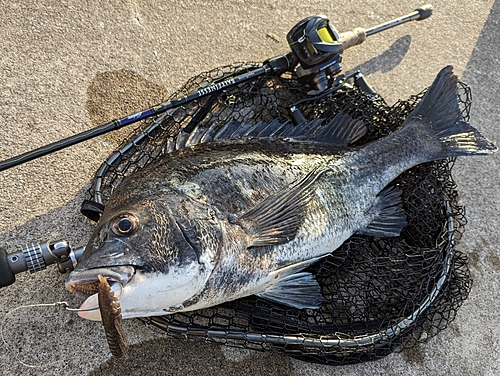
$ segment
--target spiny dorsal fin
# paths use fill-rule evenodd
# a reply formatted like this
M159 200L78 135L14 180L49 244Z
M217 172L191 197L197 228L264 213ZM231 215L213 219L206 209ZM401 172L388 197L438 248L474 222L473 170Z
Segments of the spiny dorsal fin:
M216 121L211 122L209 126L203 126L198 123L190 133L181 131L174 139L168 141L165 150L167 152L172 152L187 147L216 140L231 139L258 138L272 138L289 139L297 141L307 141L331 144L335 146L345 147L362 137L366 132L366 126L359 120L354 119L349 115L340 112L331 120L325 123L324 119L315 119L300 125L296 126L289 121L281 121L277 119L270 121L263 121L253 124L247 121L242 122L234 120L231 120L223 124Z

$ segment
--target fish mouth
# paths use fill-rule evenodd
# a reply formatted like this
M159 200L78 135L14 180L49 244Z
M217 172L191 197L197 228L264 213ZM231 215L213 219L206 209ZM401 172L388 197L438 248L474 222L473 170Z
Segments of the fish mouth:
M99 282L98 276L100 275L107 280L111 288L119 299L123 291L123 286L129 282L135 274L136 268L130 265L123 265L125 266L106 267L83 270L78 270L71 272L66 281L65 286L68 291L83 294L88 297L78 310L78 316L91 320L100 321L101 319L97 297Z
M110 284L118 283L122 285L122 286L127 284L135 274L135 267L130 265L125 265L121 266L96 268L79 271L72 271L68 277L65 284L66 289L71 292L81 293L85 295L91 295L97 293L99 284L98 275L100 275L106 278Z

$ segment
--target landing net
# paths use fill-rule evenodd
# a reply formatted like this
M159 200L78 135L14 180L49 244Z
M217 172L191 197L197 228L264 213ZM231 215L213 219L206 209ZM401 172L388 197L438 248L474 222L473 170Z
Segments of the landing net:
M145 323L162 328L168 335L176 338L215 343L263 351L278 351L306 361L335 365L351 364L380 358L392 352L410 348L428 339L447 327L455 317L458 308L467 297L471 286L471 279L465 255L454 247L466 222L463 208L458 205L456 187L451 175L454 159L449 159L418 165L401 175L395 182L403 191L403 207L407 215L408 224L397 239L354 235L331 255L309 268L321 285L325 303L317 310L301 310L283 306L255 296L248 297L207 309L144 319ZM229 120L254 122L290 119L289 106L295 103L308 121L320 117L330 120L341 111L363 121L368 127L368 133L357 141L358 145L384 137L399 127L422 97L424 92L390 106L380 97L374 98L346 82L329 95L310 101L304 88L291 76L275 77L265 76L194 101L160 116L145 120L96 173L87 199L82 206L82 212L95 220L115 188L126 177L187 141L181 130L192 130L196 124L223 127ZM256 68L260 64L243 64L222 67L193 77L172 98ZM468 121L471 101L470 91L464 84L460 84L459 95L463 120Z

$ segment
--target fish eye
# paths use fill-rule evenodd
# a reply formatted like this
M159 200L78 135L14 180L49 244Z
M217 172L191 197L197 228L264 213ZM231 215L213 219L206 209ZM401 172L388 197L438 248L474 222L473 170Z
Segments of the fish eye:
M113 232L117 235L130 235L136 230L137 226L137 219L135 216L128 214L123 214L114 219L111 228Z

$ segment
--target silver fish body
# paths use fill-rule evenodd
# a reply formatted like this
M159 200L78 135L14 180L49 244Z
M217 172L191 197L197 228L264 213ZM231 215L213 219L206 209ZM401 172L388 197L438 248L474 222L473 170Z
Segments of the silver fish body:
M329 254L356 232L380 236L397 236L406 223L399 190L389 184L404 171L420 163L453 156L493 153L497 148L466 123L461 122L456 93L457 80L448 67L442 70L425 96L400 130L382 139L357 148L345 146L363 134L363 124L342 113L326 125L319 120L306 124L303 129L284 130L280 123L260 125L258 137L221 138L191 145L168 154L124 180L113 194L76 270L71 273L65 286L71 291L84 291L102 274L112 283L122 284L121 308L123 318L159 315L178 311L200 309L254 294L297 308L316 308L323 302L320 288L312 275L303 271L308 266ZM98 311L81 312L82 317L99 321ZM96 307L96 295L92 295L81 308ZM204 139L199 130L198 140Z

